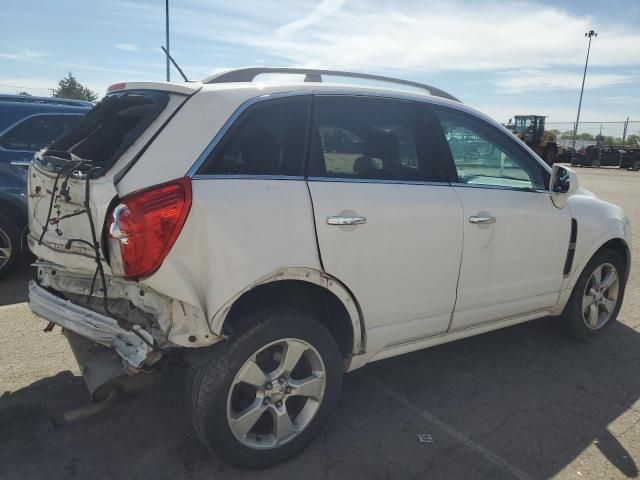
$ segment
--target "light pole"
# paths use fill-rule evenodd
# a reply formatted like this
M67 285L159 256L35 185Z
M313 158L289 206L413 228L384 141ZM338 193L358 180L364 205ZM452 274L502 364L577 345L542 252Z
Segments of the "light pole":
M167 52L166 59L166 81L169 82L170 80L170 61L169 54L170 50L169 29L169 0L165 0L165 22L166 44L166 48Z
M597 33L593 30L589 30L591 31L585 33L585 37L589 37L588 47L583 76L579 104L577 112L577 116L573 134L573 141L572 160L572 164L575 153L577 132L579 121L584 88L589 56L592 37L597 36Z

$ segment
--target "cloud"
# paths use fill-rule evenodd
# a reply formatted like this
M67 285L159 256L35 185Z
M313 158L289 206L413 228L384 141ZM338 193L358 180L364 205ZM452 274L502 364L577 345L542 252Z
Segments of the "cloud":
M534 90L534 91L549 90L576 90L580 88L582 77L582 72L565 73L546 70L539 70L521 69L523 70L510 71L499 75L493 82L507 93L517 93ZM591 89L623 84L637 81L639 77L635 76L620 74L596 73L589 73L585 83L585 89Z
M129 43L120 43L118 44L114 44L113 46L118 49L125 51L132 52L137 52L139 51L139 47L137 45Z
M0 52L0 58L10 59L14 60L29 59L45 56L45 52L38 52L27 49L23 49L16 52L10 52L12 53L4 52Z
M172 23L173 31L187 37L246 47L265 56L274 57L289 65L322 66L363 70L430 73L440 71L483 71L513 69L539 69L557 66L578 67L583 64L586 47L584 32L598 24L591 17L572 13L562 8L529 1L487 2L454 0L446 2L427 0L422 2L370 0L326 0L316 6L308 2L286 4L239 0L219 11L209 8L176 8ZM593 42L590 64L594 66L640 66L640 32L624 25L608 25Z
M339 10L344 4L346 0L323 0L308 14L301 18L286 24L280 27L276 30L276 34L283 36L288 36L301 30L309 27L326 19Z

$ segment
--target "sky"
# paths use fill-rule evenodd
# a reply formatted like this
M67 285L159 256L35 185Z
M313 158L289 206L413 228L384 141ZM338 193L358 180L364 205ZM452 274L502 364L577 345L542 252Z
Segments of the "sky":
M546 114L550 122L574 121L588 41L583 34L593 28L599 35L593 39L581 116L582 121L622 121L628 116L640 120L640 0L505 0L387 0L299 0L294 2L263 0L170 0L171 52L190 79L200 79L224 69L245 66L296 66L333 68L395 76L431 84L449 92L502 123L515 114ZM159 47L164 44L164 0L56 0L5 0L0 13L0 93L15 93L22 90L45 97L70 70L78 80L102 95L110 84L133 80L161 81L165 80L165 57ZM174 68L171 80L182 80Z

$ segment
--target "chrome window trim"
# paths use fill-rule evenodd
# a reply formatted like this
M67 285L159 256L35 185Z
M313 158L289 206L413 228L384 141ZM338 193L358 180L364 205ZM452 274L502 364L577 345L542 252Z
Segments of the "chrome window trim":
M232 179L241 180L295 180L299 181L304 180L303 176L270 175L244 174L196 174L191 177L194 180L234 180Z
M319 182L329 182L352 183L362 183L385 184L414 185L448 186L452 185L446 181L423 181L380 179L351 178L345 177L330 177L312 176L307 178L308 181Z
M457 187L480 188L486 189L497 190L503 190L516 191L528 193L543 193L548 194L551 192L549 190L545 190L529 188L517 187L502 186L498 185L478 184L472 184L457 182L452 182L450 186Z

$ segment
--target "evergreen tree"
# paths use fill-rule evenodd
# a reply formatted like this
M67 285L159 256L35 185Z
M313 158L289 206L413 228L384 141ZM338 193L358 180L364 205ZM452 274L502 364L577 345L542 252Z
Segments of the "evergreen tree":
M90 90L90 89L83 85L69 72L67 77L61 79L58 83L58 88L54 90L53 97L93 101L97 100L98 94Z

